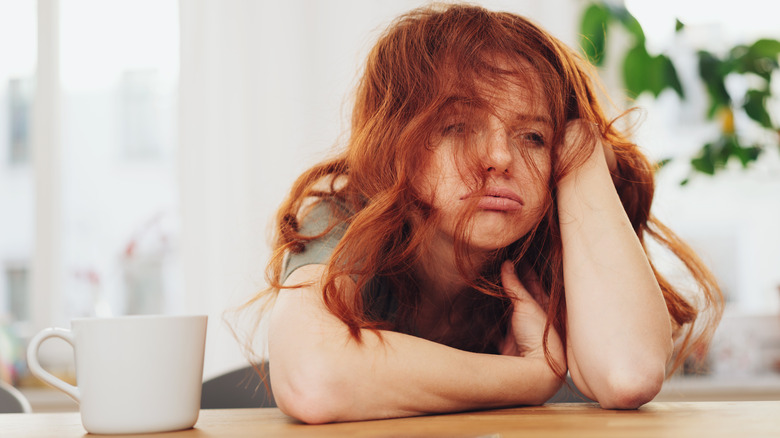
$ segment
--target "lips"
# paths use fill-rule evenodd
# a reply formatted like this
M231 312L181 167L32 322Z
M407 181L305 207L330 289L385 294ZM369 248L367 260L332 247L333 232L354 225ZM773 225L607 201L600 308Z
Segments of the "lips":
M501 187L490 187L483 193L473 193L460 199L464 199L474 197L479 197L477 207L484 210L501 211L512 211L521 209L523 206L523 202L520 196L512 190Z

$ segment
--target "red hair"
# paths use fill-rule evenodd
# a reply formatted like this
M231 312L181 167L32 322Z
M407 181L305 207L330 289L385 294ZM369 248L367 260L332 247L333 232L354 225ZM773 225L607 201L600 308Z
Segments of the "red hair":
M437 341L470 351L494 351L505 333L512 303L499 284L499 261L510 258L520 267L520 260L536 272L549 295L548 328L554 327L565 341L566 327L562 248L555 197L555 184L585 158L587 150L566 162L558 153L567 121L581 118L599 125L605 140L613 145L618 164L613 179L626 212L643 246L648 238L658 241L682 262L698 285L695 297L685 297L654 268L679 340L672 371L692 352L706 348L722 311L722 296L711 273L685 243L649 213L654 193L654 166L605 115L596 98L589 65L579 55L522 16L465 5L437 5L414 10L398 18L379 39L369 55L356 92L348 145L339 155L306 171L298 179L278 212L275 228L274 252L266 271L269 287L252 301L275 297L283 287L281 277L286 254L302 252L308 242L324 235L303 235L299 226L311 200L334 199L349 212L334 209L333 225L346 221L347 230L327 263L322 294L327 308L348 326L352 335L359 340L361 329L382 329L411 333L421 294L412 269L432 234L435 213L417 195L412 181L428 157L432 136L439 127L441 113L456 92L459 97L477 106L481 100L478 83L498 84L509 76L521 83L531 68L540 80L555 133L550 152L554 170L549 178L549 196L541 222L528 235L496 254L495 262L486 267L477 279L466 279L471 288L453 306L451 316L467 323L453 324L449 337ZM347 295L336 281L346 275L356 280L360 292L378 278L390 284L399 310L391 322L371 313L362 293ZM458 239L455 252L463 275L465 243ZM495 68L496 55L515 67L508 70Z

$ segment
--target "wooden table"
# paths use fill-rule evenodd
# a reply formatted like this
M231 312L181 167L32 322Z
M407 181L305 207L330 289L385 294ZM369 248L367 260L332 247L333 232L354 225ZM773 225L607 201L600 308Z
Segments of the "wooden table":
M538 436L543 437L676 437L736 437L740 438L780 437L780 401L766 401L740 402L653 402L635 411L609 411L590 404L554 404L537 407L528 407L397 419L321 425L303 425L286 416L277 409L249 409L203 410L194 429L162 434L138 435L144 437L189 438L226 437L437 437L457 438L518 437ZM86 435L78 413L44 413L40 414L0 414L0 438L20 437L30 438L49 437L66 438Z

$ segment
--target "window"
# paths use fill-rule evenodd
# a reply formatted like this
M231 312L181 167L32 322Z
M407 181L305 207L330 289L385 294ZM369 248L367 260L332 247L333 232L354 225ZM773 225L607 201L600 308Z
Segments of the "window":
M9 133L8 144L9 148L8 159L9 163L15 165L28 163L31 157L30 132L30 121L32 96L33 78L29 77L15 77L9 79L7 88L8 92L8 109Z
M162 153L163 129L161 121L161 102L166 97L161 95L161 83L158 70L154 69L144 70L127 70L122 73L119 83L119 106L118 110L119 120L119 133L121 141L121 158L130 161L142 161L159 159Z
M0 212L0 305L0 329L9 324L15 331L24 329L32 315L29 299L31 277L30 266L34 236L34 217L33 176L31 168L32 152L31 133L32 103L35 96L36 51L37 45L36 2L31 0L0 3L0 51L2 58L0 65Z
M29 268L20 262L19 264L10 264L5 270L6 285L5 292L6 297L5 304L5 311L14 316L17 321L28 321L30 314L30 304L28 300L29 292Z
M176 0L139 0L43 2L23 0L0 3L0 142L0 262L0 316L25 329L16 334L25 339L44 326L67 324L70 318L108 314L173 312L179 310L175 241L178 228L176 158L176 90L178 78L178 5ZM166 243L137 245L131 259L124 250L138 238L138 232L154 220ZM42 116L37 112L43 107L49 112Z
M62 212L63 314L58 316L65 320L79 316L176 312L176 273L174 246L178 224L176 209L177 197L175 140L176 120L175 105L178 70L178 10L176 1L135 1L70 0L60 4L61 13L62 139ZM163 244L148 244L154 231L167 237Z

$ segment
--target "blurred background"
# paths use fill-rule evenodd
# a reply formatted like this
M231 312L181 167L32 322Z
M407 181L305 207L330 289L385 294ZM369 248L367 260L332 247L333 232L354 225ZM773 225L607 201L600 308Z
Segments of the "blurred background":
M328 155L346 134L351 94L363 58L382 29L398 14L429 2L417 0L222 0L0 0L0 380L19 386L37 411L75 410L72 401L40 386L28 373L23 355L27 340L44 327L65 326L75 317L162 313L202 313L210 315L204 378L245 365L246 358L222 315L265 287L264 268L269 255L269 222L296 175ZM583 0L486 0L472 3L525 15L574 48L581 48L597 63L616 115L636 106L624 119L647 154L660 165L654 213L690 242L718 277L728 300L726 315L703 367L671 380L659 399L780 399L780 81L777 65L780 30L776 23L780 5L771 0L714 1L680 0L590 2ZM42 348L42 360L53 373L73 379L71 347L52 339ZM659 263L673 277L676 268L659 253Z

